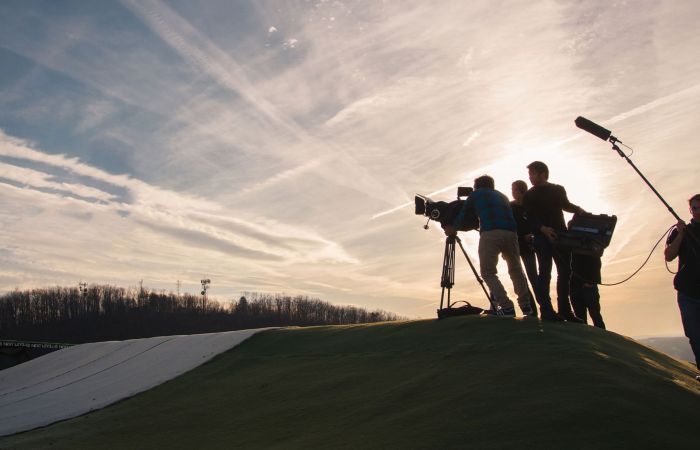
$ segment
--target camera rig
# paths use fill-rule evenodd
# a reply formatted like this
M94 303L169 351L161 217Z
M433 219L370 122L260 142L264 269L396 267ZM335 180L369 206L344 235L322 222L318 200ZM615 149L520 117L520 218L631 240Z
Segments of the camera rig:
M466 301L466 306L455 307L451 299L451 289L454 285L456 255L456 246L459 246L467 261L474 276L478 281L488 300L491 308L493 308L492 298L485 286L483 280L479 275L464 248L458 236L446 236L441 278L441 290L440 308L436 311L439 319L453 316L475 314L481 313L484 309L472 306ZM469 187L458 187L457 199L451 202L439 201L434 201L428 197L417 194L415 198L415 214L428 217L428 222L424 225L424 229L428 230L430 219L439 222L443 228L448 225L454 225L453 221L463 208L465 201L460 197L467 197L473 193L473 189ZM478 230L479 226L479 220L474 210L470 208L464 211L464 217L461 224L457 224L456 231L462 231ZM447 303L445 307L445 293L447 289Z
M429 197L418 194L415 197L415 214L428 217L428 221L423 229L428 229L430 220L439 222L442 226L451 225L454 219L462 209L466 201L461 197L467 197L473 193L472 187L458 187L457 194L457 199L451 202L439 201L434 201ZM479 224L478 218L473 210L467 210L463 221L458 230L461 231L468 231L479 228Z

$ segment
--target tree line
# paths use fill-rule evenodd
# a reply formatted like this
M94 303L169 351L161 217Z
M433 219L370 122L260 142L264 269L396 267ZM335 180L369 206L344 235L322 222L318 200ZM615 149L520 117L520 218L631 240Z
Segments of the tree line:
M351 306L339 306L314 298L279 294L247 293L238 299L224 303L202 296L150 290L146 288L124 288L106 285L92 285L83 289L68 287L56 287L13 291L0 296L0 337L5 339L75 343L130 339L168 335L205 333L274 326L340 325L400 320L397 315L381 310L371 311Z

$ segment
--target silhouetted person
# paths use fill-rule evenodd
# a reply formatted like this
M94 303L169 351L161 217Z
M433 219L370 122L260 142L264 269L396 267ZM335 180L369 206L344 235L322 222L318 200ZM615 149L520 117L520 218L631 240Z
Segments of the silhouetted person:
M696 239L700 239L700 194L696 194L689 199L689 207L692 218L689 224L680 220L668 238L664 254L666 261L671 261L677 257L679 258L678 271L674 278L674 287L677 291L677 300L685 334L688 338L695 357L696 365L700 364L700 245L690 236L689 231Z
M587 323L587 315L590 315L593 325L600 328L605 329L605 325L601 314L600 299L598 285L601 281L601 258L596 256L572 253L571 301L575 315L583 321L583 323Z
M479 228L480 236L478 250L481 276L491 292L493 303L490 314L512 317L515 313L514 307L497 275L497 266L499 254L506 261L509 275L513 284L521 311L525 315L532 315L530 295L525 274L521 265L516 231L517 227L507 196L494 189L494 179L486 174L474 180L474 191L467 199L451 225L444 226L445 232L448 236L455 236L464 218L465 212L471 208L479 218Z
M522 180L517 180L511 184L511 191L513 199L510 204L516 223L520 255L527 277L534 291L537 280L537 266L536 257L533 244L534 236L531 232L527 222L523 205L523 198L528 189L526 182ZM534 315L537 315L537 308L534 295L531 290L531 305Z
M554 243L556 239L557 232L566 231L563 211L574 213L586 213L583 209L570 202L563 186L548 182L549 174L548 167L542 162L536 161L527 166L530 181L532 186L524 196L523 203L528 222L534 234L534 246L538 264L538 276L535 288L535 294L541 309L541 318L547 320L566 320L582 324L582 320L574 315L570 303L571 253L565 250L555 248ZM557 295L558 315L553 309L550 293L551 270L553 261L557 268Z

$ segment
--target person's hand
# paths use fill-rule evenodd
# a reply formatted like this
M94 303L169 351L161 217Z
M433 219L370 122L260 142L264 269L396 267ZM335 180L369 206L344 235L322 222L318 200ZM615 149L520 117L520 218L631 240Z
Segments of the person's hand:
M554 229L550 227L545 226L541 226L540 230L547 238L550 242L552 242L556 240L556 233Z
M528 234L524 236L524 239L526 243L531 244L534 242L534 235L532 234Z
M686 228L686 224L683 220L679 220L676 226L676 230L677 229L680 236L682 237L685 233Z
M442 227L444 231L446 236L456 236L457 234L457 230L451 225L443 225L443 227Z

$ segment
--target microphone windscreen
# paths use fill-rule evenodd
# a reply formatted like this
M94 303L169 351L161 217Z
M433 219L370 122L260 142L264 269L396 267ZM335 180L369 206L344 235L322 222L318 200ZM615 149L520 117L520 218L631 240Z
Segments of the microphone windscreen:
M583 130L588 132L598 137L603 140L607 141L611 134L611 131L608 130L585 118L580 115L575 121L576 126Z

